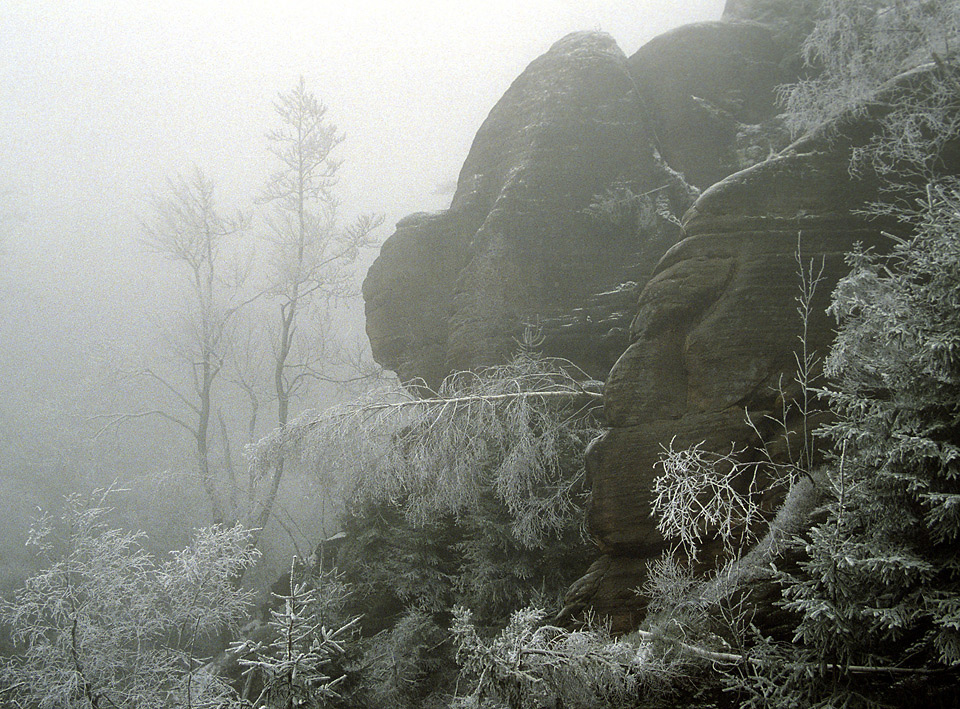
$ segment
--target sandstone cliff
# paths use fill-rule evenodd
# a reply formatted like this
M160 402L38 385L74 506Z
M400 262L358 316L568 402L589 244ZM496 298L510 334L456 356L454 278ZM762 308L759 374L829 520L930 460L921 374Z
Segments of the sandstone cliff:
M651 492L660 454L671 442L678 450L705 441L709 451L782 446L785 434L796 439L801 420L795 402L801 393L794 379L803 323L796 309L800 286L798 250L803 261L823 268L806 334L807 348L825 354L832 340L832 323L825 312L831 288L846 271L844 256L856 242L876 243L879 226L849 213L877 196L873 181L853 179L848 172L850 142L815 136L799 142L776 157L720 181L705 192L684 217L684 239L664 256L641 294L631 330L631 344L612 370L605 386L605 412L610 430L592 444L586 457L592 492L588 523L604 555L569 598L572 608L583 603L612 616L619 627L629 627L638 617L644 601L632 591L643 576L645 561L658 555L665 545L650 514ZM772 422L781 418L788 407L787 432ZM777 490L768 490L771 512L778 498Z
M770 422L798 397L794 360L802 325L795 306L799 288L797 255L824 267L807 333L807 347L825 353L833 336L825 308L832 286L845 271L843 257L855 242L876 243L881 225L850 213L876 197L876 185L869 175L854 180L849 173L851 150L871 137L877 126L870 114L789 144L776 116L775 86L796 76L798 23L809 21L809 6L764 0L730 0L724 21L686 26L656 38L628 59L605 34L585 33L565 37L520 75L483 124L465 163L450 209L406 218L388 240L364 283L369 334L376 359L406 380L421 377L433 385L451 370L497 362L507 355L524 326L540 327L546 354L564 356L606 381L604 408L608 430L586 452L591 495L587 520L601 557L568 595L568 615L589 607L611 618L618 629L632 628L642 616L643 600L634 591L642 583L647 562L665 548L650 514L652 480L664 445L686 446L704 441L713 450L766 447L776 454L785 434ZM646 219L626 218L609 204L627 199L649 207ZM770 489L765 503L772 512L783 491ZM788 438L798 425L795 406L786 421ZM670 214L685 213L680 230Z
M683 28L657 39L628 59L609 36L591 31L566 36L527 68L502 97L479 130L462 169L450 208L438 213L412 215L399 222L364 282L368 333L376 360L406 380L420 377L433 386L451 371L499 361L516 347L515 338L531 325L543 332L545 353L569 358L602 379L624 349L638 291L661 255L678 240L679 230L670 215L682 215L700 189L780 148L786 139L774 120L773 87L784 78L780 64L783 53L765 27L717 22Z

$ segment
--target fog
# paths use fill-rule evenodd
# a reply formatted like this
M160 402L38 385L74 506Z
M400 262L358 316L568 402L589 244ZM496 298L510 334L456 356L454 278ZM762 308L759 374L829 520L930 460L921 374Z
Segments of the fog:
M220 208L253 211L252 199L272 168L264 136L274 123L273 101L279 92L289 91L301 76L328 108L328 116L347 136L337 152L344 161L338 188L344 220L368 211L386 215L377 238L389 237L394 222L409 212L444 208L474 135L491 108L525 66L566 33L586 29L609 31L628 55L657 34L688 22L720 18L724 0L527 0L404 2L357 0L346 2L277 0L162 2L134 0L4 0L0 9L0 395L0 474L24 480L55 468L66 476L77 461L65 455L64 428L77 417L109 410L114 392L106 393L110 359L153 347L176 292L169 269L145 250L139 238L151 195L163 189L166 179L199 166L216 184ZM150 456L165 457L176 433L157 426L142 431L136 466L151 467ZM347 330L361 334L360 306L345 306ZM126 392L125 405L141 406L140 392ZM375 249L363 257L356 279L375 255ZM100 456L97 466L112 465Z

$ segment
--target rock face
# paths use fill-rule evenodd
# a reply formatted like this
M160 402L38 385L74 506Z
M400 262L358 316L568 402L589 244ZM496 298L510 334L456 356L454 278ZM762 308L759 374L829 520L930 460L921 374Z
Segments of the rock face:
M628 590L639 586L644 575L642 560L655 558L665 547L651 514L651 492L662 452L667 445L679 450L701 442L713 451L778 446L789 436L795 447L802 423L795 404L801 394L794 378L803 324L796 307L801 281L798 258L822 271L806 332L808 350L825 355L832 340L832 323L824 311L834 284L846 271L844 256L858 240L870 245L878 240L880 226L849 214L877 195L872 180L853 180L848 173L849 147L815 136L798 143L777 157L720 181L702 195L683 219L685 238L665 255L642 292L631 330L632 342L610 373L605 389L605 411L610 430L592 444L586 457L592 492L588 514L589 526L605 556L569 598L572 608L582 603L610 616L618 628L629 628L639 620L644 601ZM771 421L782 420L784 405L791 406L784 429ZM777 491L768 491L772 510ZM622 583L627 569L632 585Z
M638 293L657 260L678 239L679 229L666 214L682 215L699 189L765 155L785 141L773 123L772 88L777 81L777 50L761 26L708 23L664 36L628 60L608 35L592 32L569 34L531 64L507 91L482 125L462 169L450 209L437 213L412 215L399 222L364 282L368 334L376 360L406 381L420 377L433 387L449 372L503 361L516 347L516 339L529 326L540 329L545 354L570 358L590 373L602 379L628 344L627 333ZM713 66L711 76L697 76L696 67ZM698 49L692 57L683 53L691 44ZM684 135L700 135L694 146Z
M629 279L643 249L636 236L600 228L582 210L613 180L639 171L653 181L665 179L654 163L623 54L608 35L585 33L566 36L527 68L496 105L480 129L462 169L450 210L430 215L415 215L400 222L364 282L368 332L376 359L405 380L420 376L434 386L449 372L501 361L517 345L513 340L526 326L554 320L552 340L565 339L565 330L579 319L598 341L610 330L628 325L631 297L616 296L585 309L589 300ZM607 353L596 347L588 367L608 369L625 343Z
M651 491L663 446L682 448L701 442L710 450L763 446L775 456L796 445L799 427L795 357L803 324L797 312L801 262L823 268L806 331L807 348L825 354L832 339L832 324L824 312L832 286L846 270L843 258L855 241L876 242L881 225L850 214L877 195L872 179L851 179L848 168L852 149L868 140L877 127L869 115L833 134L816 133L788 147L774 104L775 85L791 79L797 53L796 22L809 22L809 6L795 18L790 4L773 0L730 0L724 17L738 21L696 24L660 36L627 60L606 34L580 33L562 39L518 78L484 122L464 165L450 210L402 219L364 282L368 331L377 361L407 380L421 377L433 386L452 370L495 363L505 358L526 325L539 325L546 354L568 357L595 376L605 377L606 434L592 443L585 457L592 490L587 521L602 556L568 594L567 617L588 607L610 618L619 631L636 626L644 605L634 590L643 583L646 564L666 547L651 516ZM763 501L772 512L782 491L770 488ZM681 232L665 212L685 212ZM784 427L772 424L788 408Z
M701 189L746 166L764 159L784 146L787 138L776 119L776 87L796 77L782 66L784 51L767 27L752 23L706 22L680 27L650 41L630 58L629 67L636 81L656 147L667 163L684 175L687 181Z
M833 320L825 313L834 284L849 271L844 257L856 243L882 250L890 244L881 231L898 232L896 224L862 216L862 209L879 196L879 181L863 163L854 178L849 171L853 155L877 135L883 113L901 102L904 93L915 95L929 91L930 70L919 69L892 81L864 114L839 117L768 160L722 179L704 192L683 218L683 239L665 254L640 294L629 347L614 366L605 384L604 405L609 430L587 450L587 468L592 492L588 513L589 527L604 555L569 593L567 615L587 606L611 619L616 629L632 629L642 616L644 601L635 592L645 577L644 561L657 557L666 546L651 515L652 489L662 451L669 445L678 450L703 442L708 451L746 450L746 460L762 460L761 447L781 463L795 460L804 423L799 404L803 390L797 382L797 361L804 347L820 361L833 342ZM818 282L806 321L797 311L802 271ZM955 175L960 168L960 141L953 141L941 151L941 169ZM784 492L761 480L764 507L773 514ZM813 429L823 418L814 407L806 424Z

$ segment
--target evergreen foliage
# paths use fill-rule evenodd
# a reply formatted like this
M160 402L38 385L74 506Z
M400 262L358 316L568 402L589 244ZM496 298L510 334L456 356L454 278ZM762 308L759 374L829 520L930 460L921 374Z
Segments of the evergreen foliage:
M328 625L327 615L329 599L324 597L325 587L295 580L292 568L289 593L277 595L282 606L271 610L268 625L270 639L266 641L246 641L236 644L231 650L239 656L239 664L245 668L248 689L255 680L261 691L249 706L285 709L301 706L326 706L334 700L341 699L341 688L348 676L344 668L349 646L358 618L334 627Z
M595 197L582 212L597 222L632 234L643 235L656 229L659 219L679 227L679 220L675 215L669 197L670 184L639 194L635 193L630 184L623 181L616 181Z
M446 707L451 687L451 668L453 661L451 655L448 630L438 622L435 614L417 607L410 607L401 614L391 628L384 630L364 643L361 688L353 697L353 706L388 707L395 709L424 709L428 707Z
M805 579L787 588L788 606L803 615L797 636L835 662L872 661L876 656L919 663L934 661L949 665L960 665L960 558L956 549L960 531L960 185L954 179L931 185L914 213L903 215L915 229L912 236L896 240L892 253L883 257L861 250L850 255L852 271L836 288L832 310L839 322L838 337L826 365L835 385L825 393L838 420L827 430L842 454L837 466L828 475L833 497L826 520L811 531L807 546L810 559L804 565Z
M338 554L338 565L354 592L348 607L364 615L364 630L376 633L406 609L417 608L442 616L455 603L474 608L484 624L503 624L513 610L532 604L559 609L564 590L586 569L591 549L580 533L580 520L574 515L565 529L541 548L525 547L512 533L511 516L496 500L486 498L477 507L458 516L444 515L429 523L414 526L397 506L389 503L369 504L357 509L344 521L348 538Z

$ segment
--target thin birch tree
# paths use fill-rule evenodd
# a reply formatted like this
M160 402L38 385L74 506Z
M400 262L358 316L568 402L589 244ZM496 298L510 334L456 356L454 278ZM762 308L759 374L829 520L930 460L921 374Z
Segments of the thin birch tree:
M337 223L338 201L334 193L341 162L334 154L344 137L327 118L327 109L307 87L302 76L295 89L279 95L274 105L280 126L268 134L269 149L277 164L258 200L269 207L267 238L271 245L272 278L268 293L277 303L275 327L272 333L272 367L273 391L277 404L277 423L281 429L289 423L292 402L306 391L312 381L323 378L323 358L326 344L323 329L316 326L317 310L331 299L348 292L354 276L351 266L370 233L383 219L362 215L353 226L342 228ZM286 461L280 456L266 479L266 489L251 517L252 527L262 530L271 519Z
M214 199L214 184L198 168L189 179L181 177L169 181L166 193L155 198L153 219L144 225L144 243L152 250L175 263L184 275L186 306L182 312L185 333L170 345L188 373L188 385L182 386L155 368L145 366L139 373L156 383L176 401L175 410L157 409L112 417L115 424L133 418L157 416L183 429L191 438L195 447L197 477L209 505L213 523L224 524L231 513L225 507L211 462L211 427L215 406L215 386L222 371L230 345L230 327L237 312L245 305L241 293L242 277L230 267L224 243L245 228L242 214L232 218L220 215Z

